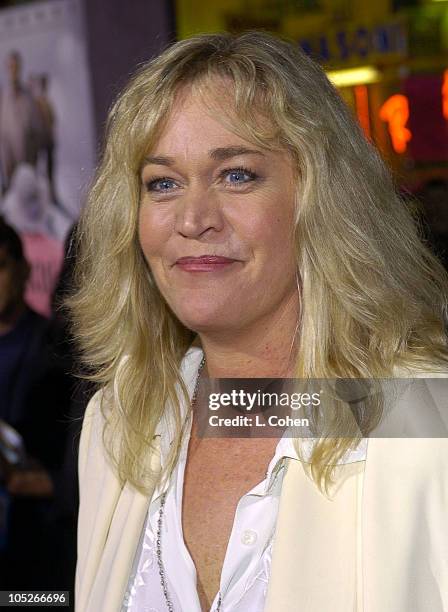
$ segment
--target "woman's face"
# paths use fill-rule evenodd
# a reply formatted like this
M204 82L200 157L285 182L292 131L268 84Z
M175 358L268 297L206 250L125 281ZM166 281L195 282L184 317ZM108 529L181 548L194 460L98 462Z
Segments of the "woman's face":
M296 267L292 234L294 214L295 179L292 161L287 153L262 149L228 131L222 124L210 117L200 99L192 94L185 94L174 106L161 137L144 162L141 177L142 185L139 218L139 240L156 283L171 309L185 326L197 332L235 331L258 323L267 323L297 298Z

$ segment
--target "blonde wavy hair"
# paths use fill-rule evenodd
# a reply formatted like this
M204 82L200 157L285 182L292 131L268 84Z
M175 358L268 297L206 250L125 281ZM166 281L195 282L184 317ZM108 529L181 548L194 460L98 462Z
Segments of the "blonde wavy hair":
M298 174L295 236L301 297L296 376L302 378L372 378L393 376L394 367L424 371L428 369L446 371L448 360L445 326L447 314L448 282L446 272L421 241L410 211L397 194L390 176L377 151L368 141L323 70L295 46L263 32L248 32L235 36L228 33L197 36L172 45L159 56L139 68L113 106L109 116L103 156L78 227L78 259L76 271L76 291L68 303L72 313L74 331L92 379L103 387L104 444L122 482L128 481L144 494L159 477L148 461L156 427L166 407L173 411L177 431L165 474L175 466L182 429L179 404L181 396L188 402L187 390L180 376L180 364L195 336L174 315L159 292L140 248L137 232L141 164L162 131L177 95L187 87L193 87L208 101L211 112L228 127L258 145L287 149L296 161ZM316 441L309 462L310 473L322 491L331 481L334 465L358 441L354 438L325 436ZM212 94L218 78L234 84L226 89L234 104L223 103Z

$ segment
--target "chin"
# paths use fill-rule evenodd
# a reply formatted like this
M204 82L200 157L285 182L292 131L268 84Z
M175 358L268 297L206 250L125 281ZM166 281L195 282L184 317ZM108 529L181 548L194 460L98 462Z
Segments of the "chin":
M194 308L194 304L190 304L187 312L185 309L174 311L177 317L185 327L197 333L218 330L223 330L231 328L238 322L236 321L232 321L228 311L224 314L223 310L219 310L215 308Z

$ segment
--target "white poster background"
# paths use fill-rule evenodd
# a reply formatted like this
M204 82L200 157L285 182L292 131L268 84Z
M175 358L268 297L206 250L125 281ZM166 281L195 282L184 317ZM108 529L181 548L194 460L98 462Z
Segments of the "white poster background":
M26 85L31 75L48 74L48 94L55 116L54 183L58 203L50 202L44 229L52 236L62 241L78 216L91 178L94 165L94 131L88 65L81 7L78 0L53 0L0 11L0 93L7 81L6 60L11 51L19 52L22 59L22 80ZM15 209L12 213L13 219L9 219L4 205L8 195L7 191L0 202L0 213L16 226L22 223ZM42 162L37 168L41 175L45 175ZM26 231L26 227L18 227L19 230ZM27 220L23 218L23 225L26 226Z

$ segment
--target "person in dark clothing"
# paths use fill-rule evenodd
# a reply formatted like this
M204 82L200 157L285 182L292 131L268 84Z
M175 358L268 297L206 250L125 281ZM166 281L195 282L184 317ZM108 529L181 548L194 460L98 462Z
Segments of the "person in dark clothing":
M55 484L58 480L64 457L68 424L67 416L71 390L65 374L53 352L51 338L51 322L30 309L24 301L24 290L30 268L24 257L20 238L13 228L0 220L0 419L14 427L23 439L27 457L21 465L13 466L0 476L3 489L3 499L9 495L8 505L6 543L0 555L0 589L55 589L64 587L58 581L60 556L56 521Z
M64 370L71 386L69 425L67 432L64 459L58 477L55 481L55 503L57 510L57 518L60 535L60 549L64 562L61 566L62 580L73 593L74 587L76 560L76 537L79 500L78 483L78 449L81 426L86 406L96 388L85 376L86 372L82 370L76 345L71 328L71 320L64 300L73 292L73 282L74 266L77 258L76 243L73 239L76 228L76 224L68 234L65 243L65 258L52 301L53 318L52 323L52 339L53 349L60 365Z

